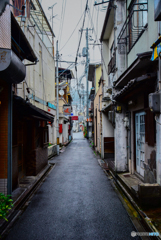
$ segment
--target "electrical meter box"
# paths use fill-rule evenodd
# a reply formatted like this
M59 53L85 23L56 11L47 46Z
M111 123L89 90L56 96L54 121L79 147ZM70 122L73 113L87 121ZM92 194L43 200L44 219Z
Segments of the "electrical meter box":
M151 110L152 111L156 113L160 113L161 111L160 107L161 103L160 105L161 97L161 92L157 92L159 93L153 93L149 94L149 107Z

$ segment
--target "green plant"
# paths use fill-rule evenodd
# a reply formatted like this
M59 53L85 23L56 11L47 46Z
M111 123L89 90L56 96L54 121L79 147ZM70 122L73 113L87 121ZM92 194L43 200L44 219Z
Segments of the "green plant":
M6 219L4 220L8 221L6 217L8 215L9 211L13 206L13 201L10 197L12 196L8 195L6 196L2 193L0 193L0 219Z
M85 138L87 135L87 128L85 126L83 132Z

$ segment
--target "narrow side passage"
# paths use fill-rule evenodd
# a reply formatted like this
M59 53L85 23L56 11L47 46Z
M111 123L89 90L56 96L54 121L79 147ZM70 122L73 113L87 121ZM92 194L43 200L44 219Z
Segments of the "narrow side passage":
M131 234L135 229L127 213L111 185L109 181L100 167L94 154L89 146L87 140L74 140L61 155L55 158L57 162L55 168L51 173L34 197L26 210L17 222L6 239L9 240L50 240L54 239L75 240L106 240L125 240L134 239ZM135 237L135 239L140 239L140 238Z

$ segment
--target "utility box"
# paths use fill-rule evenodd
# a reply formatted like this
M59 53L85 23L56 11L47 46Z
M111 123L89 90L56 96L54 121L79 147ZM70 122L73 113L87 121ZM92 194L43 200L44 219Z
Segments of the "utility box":
M149 94L149 107L151 110L152 111L155 113L160 113L161 112L160 109L161 111L160 106L161 96L161 92L157 92L159 93L153 93Z
M85 57L87 56L87 48L85 46L82 50L82 56Z

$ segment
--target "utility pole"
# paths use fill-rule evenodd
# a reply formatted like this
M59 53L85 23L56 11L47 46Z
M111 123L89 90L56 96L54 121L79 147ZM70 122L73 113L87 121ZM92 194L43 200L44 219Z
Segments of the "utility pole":
M53 16L53 7L58 3L53 4L51 7L48 7L48 10L52 9L52 30L53 32L53 18L56 16ZM54 37L52 32L52 39L53 51L53 56L54 54Z
M88 28L86 28L86 72L85 70L86 74L86 81L87 95L87 101L86 106L87 104L86 111L87 125L87 139L89 138L89 134L88 121L89 115L88 102L89 104L88 97L88 73L89 59L88 44Z
M56 84L57 100L57 110L56 108L57 112L56 110L57 120L57 155L59 155L59 91L58 93L59 88L59 84L58 71L58 60L59 56L58 47L58 41L57 39L56 46Z

